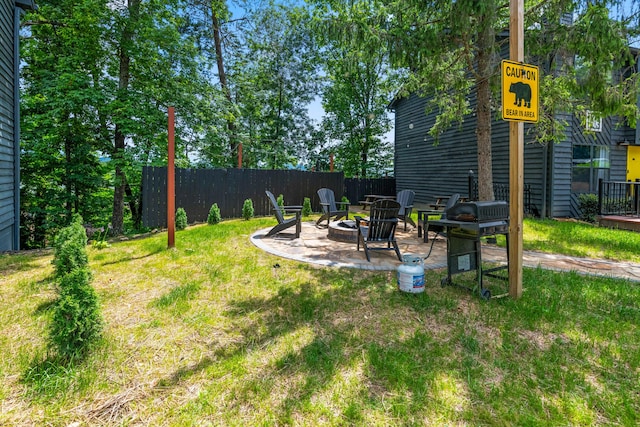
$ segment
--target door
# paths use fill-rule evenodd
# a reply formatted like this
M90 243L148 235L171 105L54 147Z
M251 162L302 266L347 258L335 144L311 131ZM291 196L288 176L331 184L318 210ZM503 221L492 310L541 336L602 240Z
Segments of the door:
M640 146L633 146L629 145L631 146L627 146L627 181L635 182L636 180L640 180Z

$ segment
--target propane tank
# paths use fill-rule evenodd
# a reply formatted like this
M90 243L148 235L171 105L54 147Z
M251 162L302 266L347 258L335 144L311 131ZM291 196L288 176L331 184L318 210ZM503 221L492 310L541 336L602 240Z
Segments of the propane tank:
M415 293L419 293L423 292L425 287L424 276L424 268L423 259L420 257L409 255L403 255L403 264L398 267L397 275L398 285L398 289L404 292Z

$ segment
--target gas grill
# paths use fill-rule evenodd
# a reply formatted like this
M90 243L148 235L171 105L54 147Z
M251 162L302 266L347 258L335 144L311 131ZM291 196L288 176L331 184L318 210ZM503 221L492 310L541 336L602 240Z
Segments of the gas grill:
M448 274L441 282L442 286L453 285L452 275L472 271L477 271L477 278L478 282L477 289L481 297L485 299L491 299L491 291L483 287L483 277L488 276L508 280L506 276L494 274L500 270L508 269L508 255L509 211L507 201L477 201L458 203L446 211L446 219L430 222L435 225L444 228L447 239L447 258ZM507 239L507 265L484 269L482 266L481 245L481 238L500 234L505 235Z

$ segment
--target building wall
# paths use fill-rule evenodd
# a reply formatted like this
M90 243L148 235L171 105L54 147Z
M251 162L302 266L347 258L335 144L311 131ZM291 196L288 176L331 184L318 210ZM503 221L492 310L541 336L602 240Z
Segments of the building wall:
M15 217L14 140L15 123L14 117L14 0L0 0L0 251L16 249L14 238L18 221Z
M448 195L456 193L467 195L469 170L477 174L477 146L475 113L468 115L460 125L455 124L440 136L438 143L427 133L435 122L436 112L425 113L427 99L412 95L407 98L399 99L392 104L395 111L395 173L397 189L413 189L416 193L415 203L432 203L438 195ZM525 143L525 168L524 172L525 184L531 185L532 193L532 203L538 211L542 212L542 203L544 176L544 147L533 143L526 136ZM494 182L507 184L509 180L509 123L501 120L495 120L492 125L492 153ZM475 110L475 97L469 100Z
M428 132L435 122L436 112L425 113L427 99L412 95L407 98L396 100L392 105L395 111L395 172L397 189L413 189L416 193L415 203L432 203L436 196L457 193L466 195L469 170L477 171L477 146L475 113L465 117L462 125L455 124L442 135L437 144ZM635 130L620 124L616 118L603 119L602 132L588 133L578 119L571 115L559 115L558 119L568 122L562 142L545 147L534 142L527 132L533 124L525 124L524 174L524 184L531 186L531 202L537 212L546 217L579 217L578 198L571 190L573 144L606 145L610 147L610 179L625 181L627 148L619 142L627 141L633 145ZM509 123L502 120L495 120L492 125L492 151L494 183L509 183ZM472 95L470 99L472 109L475 110L475 99Z

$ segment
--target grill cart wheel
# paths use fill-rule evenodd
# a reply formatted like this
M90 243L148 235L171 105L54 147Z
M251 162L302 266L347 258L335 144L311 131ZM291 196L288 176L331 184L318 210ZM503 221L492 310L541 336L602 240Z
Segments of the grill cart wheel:
M449 277L445 277L441 279L441 287L444 287L451 284Z
M489 289L482 289L481 293L481 297L486 300L490 300L491 298L491 293Z

